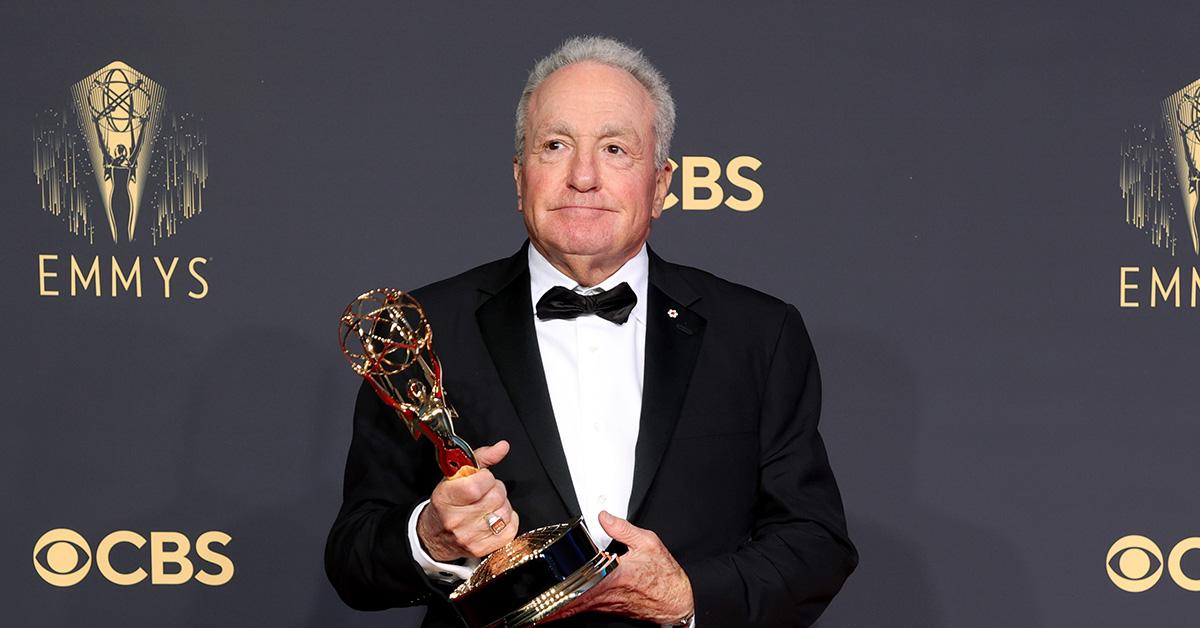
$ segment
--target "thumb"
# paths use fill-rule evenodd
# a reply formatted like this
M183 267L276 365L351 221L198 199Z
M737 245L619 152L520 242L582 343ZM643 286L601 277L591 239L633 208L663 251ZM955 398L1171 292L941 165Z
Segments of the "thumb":
M481 447L474 450L475 457L481 469L493 466L497 464L503 460L509 452L510 446L506 440L501 440L493 445Z
M615 540L622 542L627 546L632 549L638 546L643 530L632 524L627 520L611 514L606 511L601 511L599 517L599 521L604 531Z

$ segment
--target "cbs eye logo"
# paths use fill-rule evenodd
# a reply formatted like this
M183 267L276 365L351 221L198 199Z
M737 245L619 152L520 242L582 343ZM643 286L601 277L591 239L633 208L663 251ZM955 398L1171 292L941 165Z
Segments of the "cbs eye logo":
M1185 538L1173 547L1164 563L1162 551L1156 543L1147 537L1139 535L1128 535L1115 541L1108 551L1106 559L1106 570L1111 581L1120 589L1130 592L1144 592L1157 584L1165 568L1172 579L1179 587L1189 591L1200 591L1200 579L1193 578L1184 573L1182 567L1183 557L1190 551L1200 549L1200 537Z
M75 585L85 577L91 566L92 554L85 539L75 531L63 528L59 528L45 533L36 543L34 549L34 566L37 572L44 580L53 585L63 587Z
M208 531L196 537L195 548L196 556L216 569L210 572L205 568L197 570L193 560L187 557L193 545L185 534L169 531L151 532L149 540L135 532L120 529L105 536L96 547L95 556L85 538L73 529L57 528L44 533L33 546L33 564L38 575L49 584L59 587L68 587L79 583L88 575L94 561L99 572L111 583L126 586L137 584L149 578L152 585L178 585L193 579L209 586L220 586L230 581L234 573L234 566L229 557L214 550L212 545L227 546L232 539L228 534L218 531ZM117 546L128 545L133 549L122 549L117 551L136 553L149 543L149 572L143 567L121 572L113 566L110 557Z

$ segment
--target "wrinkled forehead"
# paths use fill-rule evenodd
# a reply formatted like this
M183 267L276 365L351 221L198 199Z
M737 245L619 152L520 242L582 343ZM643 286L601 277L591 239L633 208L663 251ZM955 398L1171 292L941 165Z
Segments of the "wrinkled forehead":
M529 130L535 134L558 133L574 135L582 134L604 136L624 134L645 137L652 131L654 109L648 90L626 70L594 62L580 62L557 70L546 78L531 95L529 107Z

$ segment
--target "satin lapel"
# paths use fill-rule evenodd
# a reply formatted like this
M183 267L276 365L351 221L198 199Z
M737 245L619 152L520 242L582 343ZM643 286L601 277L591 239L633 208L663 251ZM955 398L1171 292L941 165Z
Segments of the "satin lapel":
M568 511L574 515L581 513L575 493L554 416L537 342L529 286L529 274L522 248L519 271L477 309L476 316L483 338L510 399L544 468Z
M702 342L706 323L704 318L687 308L700 298L676 273L673 268L651 252L647 312L642 404L638 436L635 452L634 476L629 508L629 519L636 517L657 472L678 420Z

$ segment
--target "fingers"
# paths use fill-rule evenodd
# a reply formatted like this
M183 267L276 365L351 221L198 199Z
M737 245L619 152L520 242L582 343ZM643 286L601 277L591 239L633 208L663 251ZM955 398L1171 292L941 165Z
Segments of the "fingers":
M441 497L448 506L470 506L478 503L493 491L498 489L504 491L503 483L496 479L490 470L484 469L470 475L440 482L434 491L434 497Z
M505 440L501 440L493 445L477 448L474 452L476 459L482 469L484 468L496 465L504 459L510 450L510 444Z
M586 592L557 611L544 621L547 623L567 618L580 613L596 609L609 609L614 599L626 599L630 597L628 591L624 591L617 583L618 575L622 567L618 566L616 571L606 577Z
M602 510L599 518L601 525L609 535L629 546L630 551L621 557L619 565L593 588L551 617L556 620L584 612L602 612L645 621L655 624L671 624L694 609L694 599L689 578L653 531L636 526L625 520Z
M431 496L431 505L438 510L440 516L446 523L448 528L460 526L464 522L474 517L485 516L508 505L507 488L486 469L472 476L456 480L440 482Z
M483 557L514 539L519 528L519 518L509 502L505 485L494 476L490 470L484 469L472 475L441 481L432 493L429 509L437 516L430 517L425 527L418 525L418 533L427 548L437 549L438 554L430 553L435 559L444 560L447 555L452 559L466 556ZM496 531L488 522L489 516L494 514L505 522L503 526L496 525Z
M475 467L467 465L463 465L454 473L455 474L446 479L452 480L457 479L473 475L479 471L479 469Z
M632 550L656 541L658 536L648 530L637 527L626 520L611 514L606 511L601 511L599 518L601 526L608 535L614 539L623 543Z
M504 507L509 507L506 487L502 482L496 481L489 491L476 502L472 505L472 509L480 509L487 513L492 513Z
M505 521L505 526L496 534L488 524L486 516L477 520L474 524L467 527L463 537L458 540L466 554L476 558L481 558L495 551L510 542L516 537L519 524L519 516L508 507L503 514L495 513Z
M443 541L439 547L443 547L455 558L467 556L482 558L510 542L516 537L520 526L520 515L506 501L501 505L491 510L473 509L469 512L454 512L445 519L440 519L441 527L436 536ZM498 533L489 523L489 515L494 515L504 521L503 528L497 525Z
M509 507L506 515L501 515L506 522L506 526L500 534L496 535L498 543L495 547L484 553L490 553L514 540L518 534L520 521L519 513Z

